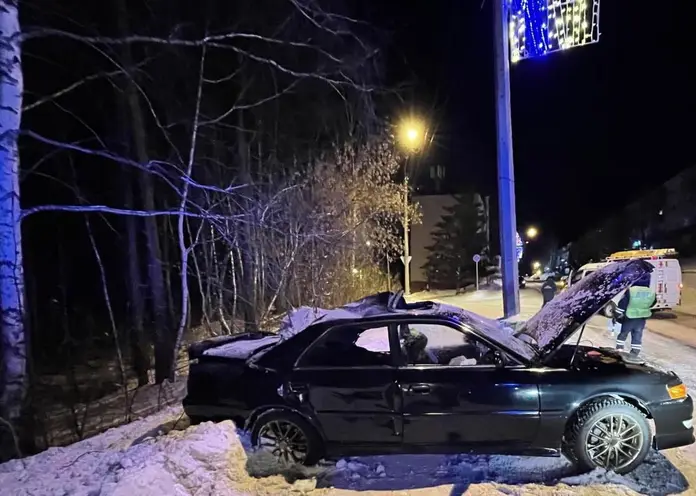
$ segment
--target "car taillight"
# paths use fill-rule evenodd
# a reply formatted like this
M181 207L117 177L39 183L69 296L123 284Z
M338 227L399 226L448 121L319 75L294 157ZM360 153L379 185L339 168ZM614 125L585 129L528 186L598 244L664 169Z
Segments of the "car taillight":
M669 395L671 399L675 400L685 398L687 395L687 387L682 383L674 386L667 386L667 390Z

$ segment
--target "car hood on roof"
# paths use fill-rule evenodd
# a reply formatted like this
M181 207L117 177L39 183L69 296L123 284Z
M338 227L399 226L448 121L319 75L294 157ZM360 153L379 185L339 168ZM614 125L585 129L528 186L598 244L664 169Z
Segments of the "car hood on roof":
M652 272L654 266L643 260L632 260L628 261L612 263L592 273L554 298L535 315L521 326L514 334L517 339L531 343L536 349L536 361L542 361L559 347L591 318L615 297L637 282L644 276Z

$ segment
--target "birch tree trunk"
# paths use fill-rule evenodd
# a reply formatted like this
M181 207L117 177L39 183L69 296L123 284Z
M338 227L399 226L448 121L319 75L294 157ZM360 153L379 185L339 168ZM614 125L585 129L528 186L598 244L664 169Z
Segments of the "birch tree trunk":
M21 64L20 31L17 0L1 0L0 6L0 163L2 168L0 172L0 303L2 344L0 408L0 416L15 425L20 417L27 386L26 369L26 347L24 323L24 277L22 261L18 137L21 119L23 77Z

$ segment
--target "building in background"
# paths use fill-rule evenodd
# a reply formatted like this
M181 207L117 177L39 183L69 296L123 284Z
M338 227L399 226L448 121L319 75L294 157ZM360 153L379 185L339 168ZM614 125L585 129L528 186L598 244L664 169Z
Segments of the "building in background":
M598 261L614 252L628 249L653 248L674 248L684 256L696 256L696 165L683 171L663 184L644 194L618 212L608 217L603 223L587 232L577 240L571 244L570 257L575 265L584 263L590 260Z

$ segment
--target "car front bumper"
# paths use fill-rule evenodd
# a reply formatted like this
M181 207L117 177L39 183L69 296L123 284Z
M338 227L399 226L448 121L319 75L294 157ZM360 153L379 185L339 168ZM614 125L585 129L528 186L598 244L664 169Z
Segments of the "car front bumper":
M687 398L680 400L672 400L652 405L651 410L655 425L655 434L654 443L656 449L662 450L691 444L695 442L693 422L693 399L688 395Z

